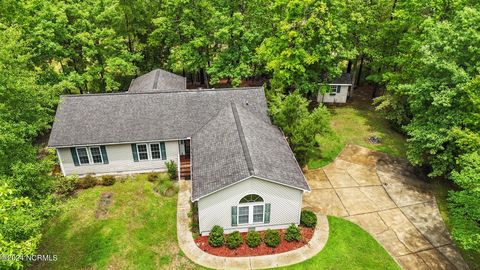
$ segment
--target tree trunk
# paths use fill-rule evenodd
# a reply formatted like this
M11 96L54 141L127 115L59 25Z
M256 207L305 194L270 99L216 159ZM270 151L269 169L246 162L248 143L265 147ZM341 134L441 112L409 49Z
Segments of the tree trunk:
M353 64L351 60L349 60L348 63L347 69L347 73L351 73L352 65Z
M357 77L357 85L360 86L360 82L363 66L364 58L363 54L361 58L358 74Z

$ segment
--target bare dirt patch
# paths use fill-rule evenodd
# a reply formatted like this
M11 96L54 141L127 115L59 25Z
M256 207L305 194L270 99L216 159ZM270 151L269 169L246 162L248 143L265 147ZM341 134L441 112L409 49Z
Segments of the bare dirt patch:
M111 192L105 192L101 194L100 199L98 204L97 209L95 213L95 217L98 219L106 219L108 215L108 208L112 203L113 197L113 193Z

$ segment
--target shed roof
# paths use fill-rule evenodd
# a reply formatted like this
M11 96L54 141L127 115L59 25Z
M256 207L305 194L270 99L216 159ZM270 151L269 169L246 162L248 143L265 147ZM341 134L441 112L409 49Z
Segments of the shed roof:
M219 111L218 115L213 118L192 136L192 200L197 200L212 193L241 181L251 176L257 177L302 190L310 190L301 170L287 142L279 129L250 111L249 105L232 103Z
M186 78L164 70L160 69L156 69L152 71L132 80L128 92L146 92L169 91L178 91L186 89Z
M332 84L352 84L352 82L351 78L350 73L342 73L341 75L334 80Z
M234 89L182 90L170 92L123 93L70 95L62 96L57 110L48 145L52 147L64 147L82 145L120 143L188 138L197 130L217 114L219 110L232 102L239 104L248 103L251 111L264 121L269 121L263 88L236 88Z

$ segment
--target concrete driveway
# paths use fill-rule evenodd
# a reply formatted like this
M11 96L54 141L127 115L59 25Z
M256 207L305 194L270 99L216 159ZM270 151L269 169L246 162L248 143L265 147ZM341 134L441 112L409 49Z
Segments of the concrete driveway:
M312 170L305 173L312 191L304 196L304 206L318 213L343 217L359 225L376 238L404 269L469 269L453 244L437 207L434 196L430 191L428 184L417 177L414 170L406 161L355 145L348 145L337 158L334 162L322 169Z

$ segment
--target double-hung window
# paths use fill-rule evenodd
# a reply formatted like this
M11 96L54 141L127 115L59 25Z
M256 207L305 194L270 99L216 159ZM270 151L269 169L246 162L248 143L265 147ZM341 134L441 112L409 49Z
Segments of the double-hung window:
M79 161L81 165L90 164L90 161L87 148L85 147L81 148L78 148L76 149Z
M341 90L341 86L339 85L331 85L330 88L330 95L335 96L338 92L339 94Z
M96 164L101 163L103 163L102 155L101 152L100 147L89 147L91 155L92 161L92 162Z
M149 158L148 150L147 145L148 144L137 144L137 148L139 160L148 160Z
M265 210L265 206L263 198L255 194L251 194L244 197L240 200L240 204L238 208L238 224L240 225L256 223L263 223L264 221Z
M96 164L100 164L104 163L102 152L101 148L98 146L93 146L91 147L78 147L76 148L76 152L78 159L79 164L81 165Z
M164 151L165 151L165 148L160 145L163 143L145 143L143 144L136 144L138 159L138 160L142 161L147 160L151 160L166 159Z

